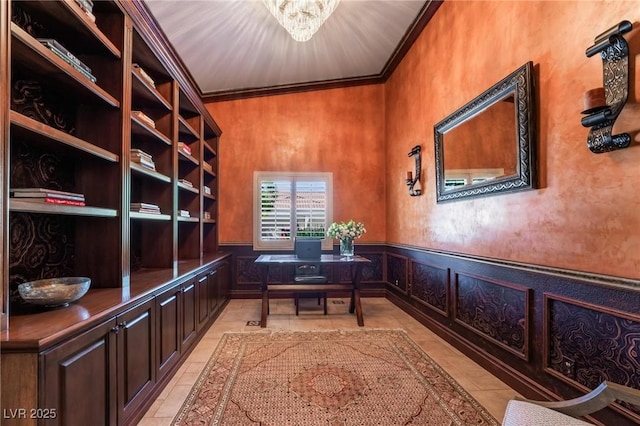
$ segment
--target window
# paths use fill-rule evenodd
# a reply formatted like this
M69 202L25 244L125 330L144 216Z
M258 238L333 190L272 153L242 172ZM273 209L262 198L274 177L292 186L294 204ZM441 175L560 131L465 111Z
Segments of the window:
M332 173L254 172L254 236L253 246L255 250L266 249L292 249L295 236L323 238L323 249L331 249L332 241L326 237L326 231L332 220Z

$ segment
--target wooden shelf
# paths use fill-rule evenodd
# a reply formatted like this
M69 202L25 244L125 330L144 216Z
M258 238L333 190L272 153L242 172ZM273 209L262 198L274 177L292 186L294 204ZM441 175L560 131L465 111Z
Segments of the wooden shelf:
M149 126L143 121L138 118L134 115L131 115L132 125L132 134L139 135L144 137L151 138L164 143L167 145L172 145L172 140L154 128Z
M178 151L179 155L179 159L183 161L188 161L192 163L197 166L198 164L199 166L199 161L194 157L181 151Z
M132 70L133 79L132 80L132 89L136 103L144 102L147 106L156 107L160 105L168 111L172 111L172 106L160 93L157 89L148 83L144 78L140 76L139 72Z
M53 128L45 124L14 111L10 111L10 120L13 127L12 134L20 135L32 142L42 144L50 143L57 144L61 144L90 155L112 162L119 162L119 156L106 150L96 146L88 142L61 131Z
M171 220L171 216L166 214L160 214L144 213L140 212L130 211L130 219L143 220L168 221Z
M216 201L216 197L214 195L208 194L207 194L203 192L203 196L204 198L212 201Z
M87 206L75 206L21 201L14 199L10 199L9 206L9 210L12 212L24 212L31 213L52 214L69 215L103 217L118 217L118 210Z
M198 194L200 193L199 189L185 184L180 182L178 182L177 185L180 190L188 191L194 193L194 194Z
M218 222L214 219L204 219L201 221L205 224L215 224Z
M12 54L14 61L25 66L31 70L35 70L49 80L55 81L64 87L68 87L84 99L96 101L100 100L113 107L120 108L120 102L96 84L92 82L81 73L55 54L45 47L16 24L12 22L11 27L12 39L17 42L12 44Z
M215 158L217 155L216 150L212 148L210 144L206 141L203 141L203 145L205 149L206 150L212 154Z
M93 44L99 46L102 52L107 52L115 58L121 58L121 52L105 35L94 22L90 20L84 11L72 0L65 0L60 2L56 2L49 0L30 0L30 3L37 4L38 9L48 15L51 20L59 22L60 26L72 29L77 35L77 40L83 40L78 44ZM91 43L92 39L96 41Z
M184 134L188 134L191 137L195 139L193 140L199 139L199 132L195 129L188 123L186 119L179 115L178 117L179 125L179 129L180 133Z
M178 222L182 222L197 223L201 220L200 219L196 217L187 217L179 216L178 214L177 218Z
M171 178L165 175L153 170L147 168L135 162L130 162L130 166L131 170L135 172L158 180L162 182L171 183Z

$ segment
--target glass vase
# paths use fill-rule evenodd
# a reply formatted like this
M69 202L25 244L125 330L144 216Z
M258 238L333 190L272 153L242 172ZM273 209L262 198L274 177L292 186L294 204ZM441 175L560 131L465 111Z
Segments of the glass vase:
M344 239L340 239L340 254L341 256L350 257L354 256L354 240L350 238L346 238Z

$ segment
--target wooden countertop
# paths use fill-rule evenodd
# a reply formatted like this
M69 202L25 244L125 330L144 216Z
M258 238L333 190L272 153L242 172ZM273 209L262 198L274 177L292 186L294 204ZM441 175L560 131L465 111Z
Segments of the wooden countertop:
M84 297L66 307L44 309L36 307L28 313L11 315L9 319L9 328L0 332L0 348L2 352L39 352L114 316L133 306L150 298L198 274L211 265L230 256L226 253L219 253L206 256L201 260L178 261L177 270L172 269L142 270L131 274L130 286L122 288L91 288Z

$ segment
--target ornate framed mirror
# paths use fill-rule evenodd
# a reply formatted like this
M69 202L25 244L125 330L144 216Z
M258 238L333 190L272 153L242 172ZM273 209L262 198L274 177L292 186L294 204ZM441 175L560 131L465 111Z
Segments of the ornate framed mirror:
M533 77L533 64L528 62L434 126L435 146L436 191L438 203L460 199L535 188L537 181L537 169L535 111Z

